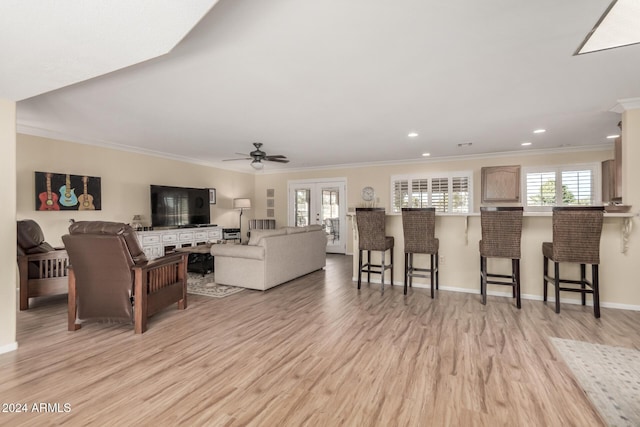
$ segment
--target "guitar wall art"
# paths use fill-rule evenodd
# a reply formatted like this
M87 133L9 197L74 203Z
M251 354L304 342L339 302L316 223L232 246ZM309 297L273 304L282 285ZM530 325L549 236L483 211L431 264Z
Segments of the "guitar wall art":
M39 172L35 171L35 209L42 211L79 210L101 210L101 178L97 177L46 172Z

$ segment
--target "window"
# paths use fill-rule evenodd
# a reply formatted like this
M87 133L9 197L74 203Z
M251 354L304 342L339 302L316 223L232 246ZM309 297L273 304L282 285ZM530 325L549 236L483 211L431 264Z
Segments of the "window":
M431 176L391 176L392 202L392 212L400 213L402 207L436 207L436 212L445 213L469 213L472 209L472 199L471 172L461 172L463 173L443 174Z
M525 168L523 175L523 187L525 195L524 206L526 210L535 211L551 210L552 206L592 205L600 201L600 181L599 164L588 164L584 165L566 165L554 167Z

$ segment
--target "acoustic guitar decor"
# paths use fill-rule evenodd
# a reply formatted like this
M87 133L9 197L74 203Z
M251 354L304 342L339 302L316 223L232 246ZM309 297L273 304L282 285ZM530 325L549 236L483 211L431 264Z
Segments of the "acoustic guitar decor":
M83 193L80 197L80 204L78 207L79 210L96 210L93 202L94 198L91 194L88 193L88 177L83 175L82 179L84 188Z
M71 188L70 177L69 173L66 176L65 185L60 187L59 191L60 193L60 198L59 200L61 205L68 207L74 206L79 202L75 194L75 189Z
M52 173L46 173L45 176L46 184L45 191L39 192L38 201L36 201L36 206L40 201L39 210L43 211L50 210L60 210L60 206L58 204L58 198L57 194L53 193L51 189L51 183Z
M46 211L83 210L101 210L101 178L83 175L62 174L47 172L41 172L35 171L35 180L36 210ZM78 195L80 189L82 189L82 193ZM58 191L51 190L58 189Z

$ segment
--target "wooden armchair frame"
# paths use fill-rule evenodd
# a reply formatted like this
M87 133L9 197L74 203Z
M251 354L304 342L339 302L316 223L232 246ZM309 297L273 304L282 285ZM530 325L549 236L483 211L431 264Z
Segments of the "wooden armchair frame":
M57 249L53 251L27 255L19 255L17 258L19 270L20 305L20 310L27 310L29 307L29 298L62 294L67 293L68 285L68 274L69 260L67 252L63 249ZM29 277L29 263L37 266L38 273L36 277Z
M132 268L134 280L133 287L134 303L134 325L136 334L143 334L147 327L147 318L176 301L179 310L187 309L187 282L186 269L188 253L166 256ZM76 294L76 279L71 265L69 269L68 292L68 331L74 331L80 329L81 325L76 322L77 305Z

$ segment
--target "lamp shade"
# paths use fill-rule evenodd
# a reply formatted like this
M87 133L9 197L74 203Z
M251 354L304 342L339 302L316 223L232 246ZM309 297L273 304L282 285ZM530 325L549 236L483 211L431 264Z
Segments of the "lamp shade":
M236 209L250 209L251 207L251 203L250 199L246 198L235 198L237 199L233 199L233 208Z

